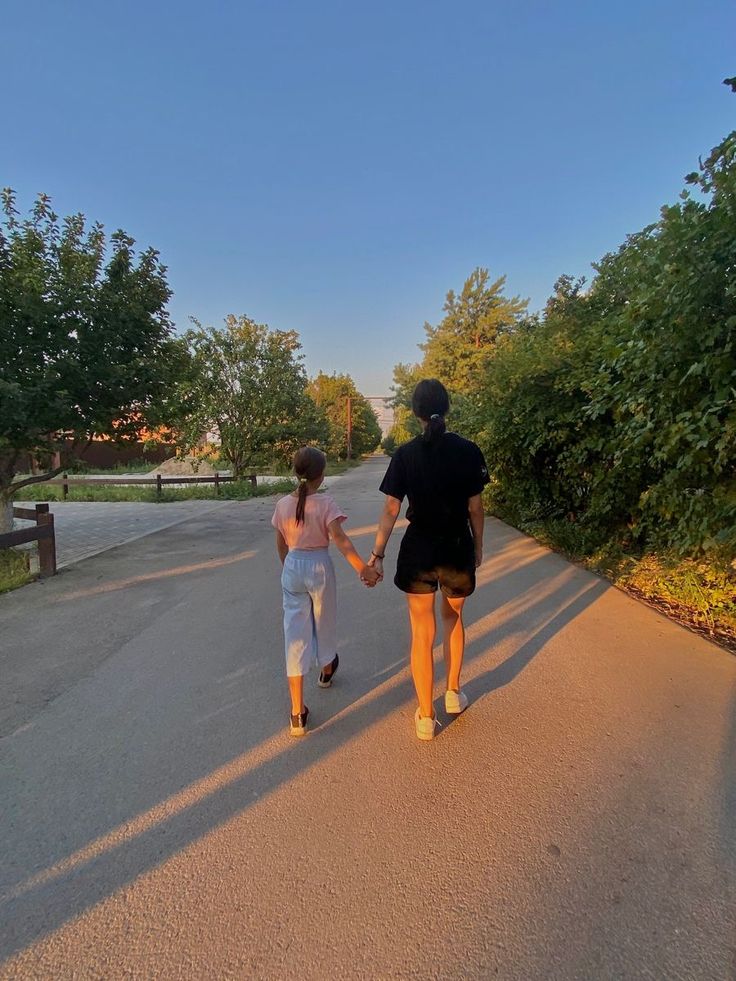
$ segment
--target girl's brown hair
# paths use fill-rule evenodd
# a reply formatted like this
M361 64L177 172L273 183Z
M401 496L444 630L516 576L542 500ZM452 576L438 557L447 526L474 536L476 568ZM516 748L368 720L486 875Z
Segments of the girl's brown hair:
M293 460L293 467L296 475L299 479L299 483L296 513L296 520L297 524L303 523L308 487L308 482L318 479L324 472L326 465L326 456L315 447L302 447L296 453Z

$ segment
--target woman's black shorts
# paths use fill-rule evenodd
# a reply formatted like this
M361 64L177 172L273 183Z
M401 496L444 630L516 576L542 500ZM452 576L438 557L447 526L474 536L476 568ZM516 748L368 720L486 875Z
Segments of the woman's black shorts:
M443 594L449 597L465 597L471 595L475 588L475 551L470 528L456 535L437 536L428 534L409 525L401 543L394 582L399 589L410 594L434 593L439 587Z

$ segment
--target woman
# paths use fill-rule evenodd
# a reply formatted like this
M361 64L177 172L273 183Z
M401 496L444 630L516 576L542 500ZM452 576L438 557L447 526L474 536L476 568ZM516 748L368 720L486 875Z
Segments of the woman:
M408 500L407 518L410 524L400 545L394 584L406 594L412 632L411 669L419 705L414 716L417 738L432 740L437 722L433 707L433 648L435 636L435 591L442 592L441 611L444 631L443 646L447 677L445 704L446 712L459 715L469 703L460 685L465 640L462 613L465 600L475 589L475 569L481 564L484 516L480 495L489 478L482 453L474 443L446 430L445 417L449 410L449 396L443 385L436 379L421 380L412 395L412 409L422 426L423 433L396 450L379 489L386 495L370 562L382 577L385 550L405 496Z

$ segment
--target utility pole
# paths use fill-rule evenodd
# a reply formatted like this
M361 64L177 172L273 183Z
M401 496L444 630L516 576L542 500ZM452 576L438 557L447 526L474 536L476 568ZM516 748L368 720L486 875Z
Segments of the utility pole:
M348 395L347 400L347 422L346 426L347 436L347 458L350 459L352 455L352 399Z

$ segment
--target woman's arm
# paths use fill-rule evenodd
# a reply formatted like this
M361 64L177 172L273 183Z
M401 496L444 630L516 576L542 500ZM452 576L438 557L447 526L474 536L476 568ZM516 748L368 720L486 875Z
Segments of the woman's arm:
M388 495L385 499L384 507L379 520L376 536L369 565L375 566L382 579L383 575L383 558L388 542L401 509L401 500Z
M374 569L365 563L355 548L351 540L342 528L342 522L339 517L329 523L328 528L331 539L363 581L370 585L375 585L378 580L378 574Z
M475 547L475 564L477 569L481 564L483 559L483 545L484 513L481 494L472 496L468 501L469 519Z
M286 542L282 534L279 530L276 530L276 546L280 561L283 565L286 556L289 550Z

